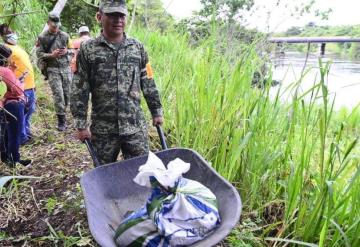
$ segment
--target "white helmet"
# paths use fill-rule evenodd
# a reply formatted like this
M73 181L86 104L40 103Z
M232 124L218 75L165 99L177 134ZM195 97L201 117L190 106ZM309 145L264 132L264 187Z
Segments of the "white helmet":
M85 32L89 32L89 28L86 26L81 26L78 31L79 34Z

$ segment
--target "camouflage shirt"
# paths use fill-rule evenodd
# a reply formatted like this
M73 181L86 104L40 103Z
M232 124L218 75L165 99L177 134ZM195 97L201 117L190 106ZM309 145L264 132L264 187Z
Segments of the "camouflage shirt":
M37 48L36 53L38 59L42 59L45 61L48 68L54 67L57 68L69 67L70 61L69 56L65 55L58 58L50 57L53 50L61 48L71 48L69 35L61 30L55 34L48 31L43 32L38 38ZM54 38L55 40L49 48L49 46Z
M113 133L121 135L129 135L137 132L146 129L146 123L142 109L140 104L142 92L153 117L162 116L162 108L158 91L154 82L150 65L148 63L148 56L142 44L138 41L127 37L117 47L107 41L101 34L100 36L82 43L79 53L77 63L78 70L74 77L71 90L71 110L75 120L75 128L86 128L89 93L91 93L92 105L92 118L91 131L100 134L106 134Z

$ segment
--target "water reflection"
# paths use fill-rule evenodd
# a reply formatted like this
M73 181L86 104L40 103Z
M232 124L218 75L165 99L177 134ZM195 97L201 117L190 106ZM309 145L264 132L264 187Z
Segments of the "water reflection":
M352 108L360 103L360 99L359 95L360 89L360 60L351 60L334 55L329 54L322 58L323 63L331 62L330 71L327 82L329 93L331 98L335 98L335 108L338 109L342 107ZM306 54L295 52L286 52L285 56L281 57L277 57L272 60L274 65L273 79L281 81L281 85L272 88L272 94L274 95L280 89L283 94L282 99L284 101L290 101L295 90L285 90L289 85L299 80L303 69L306 58ZM299 93L304 92L312 87L316 82L320 81L319 62L317 54L310 54L307 63L305 70L307 72L301 84Z

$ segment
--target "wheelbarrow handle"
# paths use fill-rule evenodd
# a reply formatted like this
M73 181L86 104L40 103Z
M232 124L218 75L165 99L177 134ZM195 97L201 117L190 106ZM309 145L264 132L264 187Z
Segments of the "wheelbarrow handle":
M98 159L94 148L90 140L91 139L86 138L84 141L86 145L92 159L94 163L95 167L99 167L100 165L100 163Z
M160 140L163 151L164 150L168 149L165 137L162 129L160 125L156 125L156 127Z

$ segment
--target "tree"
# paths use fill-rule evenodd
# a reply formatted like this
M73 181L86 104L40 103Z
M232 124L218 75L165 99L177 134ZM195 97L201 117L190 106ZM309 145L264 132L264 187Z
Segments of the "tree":
M134 4L138 3L139 7L136 11L136 15L137 15L141 25L146 27L149 29L158 28L162 31L165 31L170 25L174 24L174 20L166 11L163 6L163 4L161 0L135 0Z
M250 10L251 8L254 4L254 0L201 0L203 7L199 14L205 17L209 17L213 15L220 18L230 20L228 21L233 21L234 19L241 18L240 14L240 10Z
M8 16L10 17L5 17L0 19L0 23L6 23L10 25L13 30L17 33L19 37L19 41L20 45L30 52L35 43L37 37L41 31L46 21L47 14L47 10L44 5L42 1L26 0L0 0L0 16ZM29 13L22 15L17 15L9 16L16 13ZM31 22L31 28L28 27Z
M165 10L161 1L162 0L122 0L127 6L129 14L128 17L129 27L133 22L133 17L135 18L137 23L148 28L158 28L163 31L175 22L173 19ZM61 17L64 30L70 33L77 33L78 28L83 25L89 26L90 30L96 30L99 26L96 20L95 16L99 6L100 0L69 0L63 11ZM51 9L57 0L48 0L46 4L47 9Z
M301 34L302 33L302 29L299 27L290 27L285 33L286 36L296 36Z
M98 26L95 16L96 16L97 8L87 4L81 0L68 0L68 3L65 7L61 15L61 19L62 25L64 30L70 33L75 34L77 33L79 27L84 25L88 26L91 31L95 31Z

